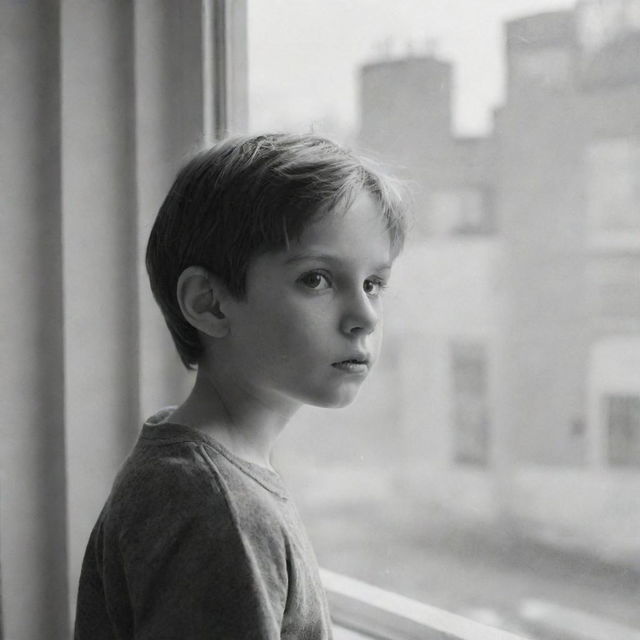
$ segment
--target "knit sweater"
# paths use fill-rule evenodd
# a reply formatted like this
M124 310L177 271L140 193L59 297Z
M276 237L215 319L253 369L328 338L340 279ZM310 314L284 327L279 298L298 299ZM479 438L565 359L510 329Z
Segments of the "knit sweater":
M332 637L328 608L318 573L316 560L296 510L278 474L263 467L244 461L204 434L188 426L160 422L165 414L157 414L144 425L139 440L116 478L109 497L90 536L83 563L79 585L75 631L75 640L135 640L290 639L326 640Z

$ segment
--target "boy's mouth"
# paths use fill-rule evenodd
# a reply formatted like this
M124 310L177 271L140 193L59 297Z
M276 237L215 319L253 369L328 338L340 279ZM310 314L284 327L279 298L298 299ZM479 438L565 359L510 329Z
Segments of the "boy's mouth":
M366 373L369 367L369 360L365 357L356 357L340 361L332 364L333 367L342 371L350 373Z

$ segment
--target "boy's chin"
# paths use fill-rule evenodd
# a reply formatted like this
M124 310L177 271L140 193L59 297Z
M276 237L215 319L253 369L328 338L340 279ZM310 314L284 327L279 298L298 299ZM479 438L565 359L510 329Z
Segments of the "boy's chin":
M355 400L359 392L359 387L348 389L342 389L329 394L324 394L307 399L306 403L313 406L332 409L344 408L352 404Z

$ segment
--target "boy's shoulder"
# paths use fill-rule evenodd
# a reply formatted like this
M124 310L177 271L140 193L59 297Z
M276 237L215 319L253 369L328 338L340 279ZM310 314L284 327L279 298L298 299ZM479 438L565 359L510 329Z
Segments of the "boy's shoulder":
M200 596L206 597L207 610L217 601L222 610L236 611L236 591L248 590L247 617L254 619L261 605L252 600L256 593L267 593L276 610L284 610L288 595L287 571L291 532L288 522L289 501L282 495L273 478L260 476L259 470L243 468L242 461L234 460L217 444L191 428L164 423L156 425L145 424L137 442L117 476L110 495L92 532L83 563L80 591L83 595L83 609L93 611L107 602L123 620L128 620L136 609L146 610L150 601L171 603L165 607L157 606L154 615L172 624L174 613L165 618L163 612L180 609L172 604L180 600L199 612ZM210 623L215 631L221 623L217 619Z
M276 473L237 458L218 443L199 431L187 426L169 423L154 424L146 422L136 444L117 476L103 513L103 519L108 519L125 537L128 532L144 529L155 521L173 522L203 518L215 520L230 520L236 527L245 528L247 521L264 523L267 528L274 526L280 518L282 509L287 507L288 497L282 481Z

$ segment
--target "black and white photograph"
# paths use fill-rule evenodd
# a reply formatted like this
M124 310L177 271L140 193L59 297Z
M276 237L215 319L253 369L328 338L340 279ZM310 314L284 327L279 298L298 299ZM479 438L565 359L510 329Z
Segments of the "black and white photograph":
M1 372L0 471L0 640L640 640L640 0L0 0Z

